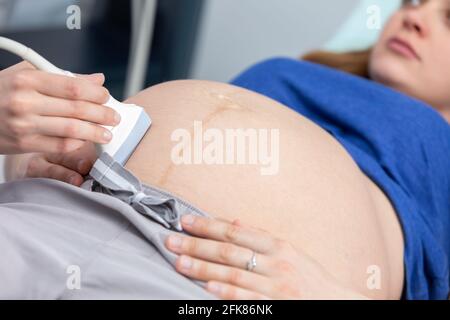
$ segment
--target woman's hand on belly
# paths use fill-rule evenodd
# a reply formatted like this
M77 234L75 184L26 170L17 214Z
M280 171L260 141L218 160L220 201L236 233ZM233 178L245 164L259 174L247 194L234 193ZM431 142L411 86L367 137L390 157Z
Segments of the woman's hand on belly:
M276 238L266 231L241 225L238 220L232 222L189 215L182 218L182 225L185 231L194 236L171 235L165 242L168 249L180 255L176 264L177 271L191 278L207 282L206 289L220 298L230 300L279 299L368 299L349 289L345 288L335 279L318 263L285 241Z

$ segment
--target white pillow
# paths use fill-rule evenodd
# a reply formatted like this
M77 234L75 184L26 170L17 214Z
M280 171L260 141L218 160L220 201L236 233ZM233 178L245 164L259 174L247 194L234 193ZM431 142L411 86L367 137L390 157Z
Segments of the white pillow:
M339 29L333 39L326 44L324 49L326 50L338 52L367 49L375 43L378 38L383 26L395 10L399 8L402 0L361 0L360 3L351 14L348 19ZM379 17L379 28L374 28L377 24L377 17Z

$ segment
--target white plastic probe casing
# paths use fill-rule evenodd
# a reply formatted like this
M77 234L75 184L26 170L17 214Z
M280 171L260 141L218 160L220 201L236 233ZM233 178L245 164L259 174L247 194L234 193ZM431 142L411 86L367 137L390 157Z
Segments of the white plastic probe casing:
M109 100L104 105L113 109L121 115L121 122L116 127L106 126L102 126L109 130L110 130L113 136L112 140L107 144L96 144L96 148L98 156L105 151L114 158L114 160L123 165L124 165L131 155L150 127L151 125L151 120L143 108L134 104L127 104L117 101L114 97L110 96ZM63 74L72 77L77 77L69 71L61 70Z
M105 105L115 110L121 116L121 120L120 124L114 127L104 127L110 130L113 136L112 140L107 144L97 144L97 152L100 154L106 152L112 156L116 161L123 165L124 165L148 130L151 125L151 120L150 118L142 107L132 104L127 104L119 102L111 96L107 103Z

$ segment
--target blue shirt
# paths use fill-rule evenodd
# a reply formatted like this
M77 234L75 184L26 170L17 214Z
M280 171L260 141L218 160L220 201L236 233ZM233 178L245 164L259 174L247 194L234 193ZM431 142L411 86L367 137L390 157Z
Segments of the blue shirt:
M383 190L393 205L401 222L405 241L404 265L405 273L404 299L447 299L449 292L450 220L450 126L440 114L424 103L375 82L326 67L306 62L283 58L276 58L257 64L236 78L233 84L265 95L295 110L328 131L344 146L363 172Z

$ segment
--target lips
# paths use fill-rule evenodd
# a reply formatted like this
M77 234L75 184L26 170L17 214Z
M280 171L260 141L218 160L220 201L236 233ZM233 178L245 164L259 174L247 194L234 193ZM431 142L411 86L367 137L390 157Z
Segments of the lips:
M392 37L388 42L388 47L395 52L407 58L412 59L416 59L420 61L421 59L420 57L415 50L409 43L404 40L397 37Z

